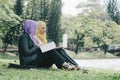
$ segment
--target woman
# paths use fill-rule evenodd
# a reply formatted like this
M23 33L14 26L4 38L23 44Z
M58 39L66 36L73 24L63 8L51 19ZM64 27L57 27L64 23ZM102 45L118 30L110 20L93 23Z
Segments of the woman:
M39 38L40 39L36 41L39 43L35 44L39 46L46 44L47 44L46 35L46 23L42 21L39 21L38 23L38 27L36 32L35 35L38 39ZM54 50L58 53L59 53L59 55L63 57L67 63L68 63L74 67L74 69L75 69L79 70L80 68L78 64L70 57L69 57L63 48L58 48Z
M22 65L33 66L38 68L42 67L43 68L48 68L52 66L54 64L60 69L73 70L75 67L74 66L69 64L70 63L67 63L65 58L56 51L58 50L52 50L47 52L43 54L42 53L39 47L41 44L38 45L38 43L36 39L35 32L37 32L38 29L36 28L39 26L38 22L31 20L27 20L24 22L23 29L24 27L24 32L22 36L20 37L19 44L19 52L20 64ZM43 29L43 34L46 33L46 28ZM47 43L47 41L43 42L41 38L41 42L43 43ZM42 35L45 40L46 36L44 35Z

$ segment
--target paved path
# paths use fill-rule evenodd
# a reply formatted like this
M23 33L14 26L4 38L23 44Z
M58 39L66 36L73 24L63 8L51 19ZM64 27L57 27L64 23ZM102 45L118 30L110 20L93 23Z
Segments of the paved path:
M120 70L120 59L79 59L81 60L76 59L75 60L80 66L85 67L97 68L106 69L119 70Z

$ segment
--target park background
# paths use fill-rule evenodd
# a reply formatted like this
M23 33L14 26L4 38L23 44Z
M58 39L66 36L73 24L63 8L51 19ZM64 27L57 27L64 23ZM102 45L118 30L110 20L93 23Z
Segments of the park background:
M59 70L54 69L52 70L32 70L32 72L36 75L32 76L32 73L28 74L31 71L27 70L20 70L12 69L8 69L7 67L9 62L18 63L19 63L18 58L18 49L17 49L19 38L22 34L23 32L23 28L22 28L24 20L29 19L38 20L36 21L42 20L46 22L47 24L47 31L48 41L54 41L58 46L61 44L62 40L62 35L67 33L68 37L68 47L66 50L69 54L69 55L75 59L79 59L106 58L115 58L119 59L120 41L120 11L119 0L0 0L0 52L0 74L1 80L11 80L15 79L26 80L37 80L41 79L58 80L80 80L78 79L85 80L119 80L120 76L120 73L115 71L107 71L99 69L98 70L90 69L90 74L84 74L80 72L72 71L74 72L66 72ZM69 5L70 6L66 8L67 10L65 11L65 5ZM15 77L16 71L20 75L16 76ZM5 54L14 55L15 53L15 56L9 56ZM22 73L24 73L29 76L27 76L23 75ZM45 75L47 75L47 77L41 77ZM50 74L54 74L51 77ZM41 76L38 75L39 72ZM74 8L73 10L73 6L74 4ZM69 3L74 3L72 4ZM85 77L87 76L88 78Z

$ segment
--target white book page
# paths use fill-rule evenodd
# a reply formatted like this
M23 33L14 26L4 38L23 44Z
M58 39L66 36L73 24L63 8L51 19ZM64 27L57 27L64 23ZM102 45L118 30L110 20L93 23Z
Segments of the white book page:
M48 43L44 45L40 46L40 48L42 52L43 53L51 50L56 48L56 44L53 42L49 42L51 43Z
M63 34L63 39L62 46L63 48L67 48L67 38L68 38L67 34Z

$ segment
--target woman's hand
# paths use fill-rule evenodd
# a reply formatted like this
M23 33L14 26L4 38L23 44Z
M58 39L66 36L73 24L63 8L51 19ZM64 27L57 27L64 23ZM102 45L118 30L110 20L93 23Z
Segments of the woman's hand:
M61 44L59 44L56 48L58 49L63 48Z
M38 44L37 45L39 48L44 45L42 44Z

